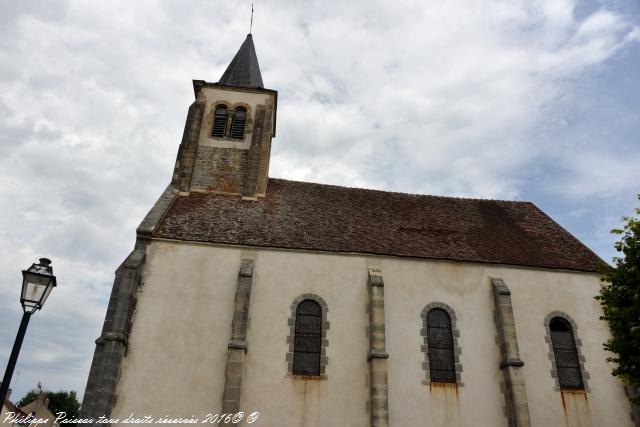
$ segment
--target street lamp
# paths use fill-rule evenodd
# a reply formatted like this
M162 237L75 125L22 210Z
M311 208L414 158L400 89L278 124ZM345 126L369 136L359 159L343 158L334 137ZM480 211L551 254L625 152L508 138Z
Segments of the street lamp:
M23 280L20 301L24 312L16 338L0 388L0 405L4 405L7 393L24 337L31 315L36 311L42 308L51 291L56 285L56 278L53 274L50 260L46 258L40 258L39 263L34 263L26 270L22 270Z

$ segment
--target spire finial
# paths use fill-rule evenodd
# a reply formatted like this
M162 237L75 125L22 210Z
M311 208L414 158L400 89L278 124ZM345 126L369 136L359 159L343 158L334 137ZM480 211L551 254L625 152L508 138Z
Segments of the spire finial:
M254 9L253 6L253 2L251 5L251 14L250 29L249 34L253 33L252 32L252 25Z

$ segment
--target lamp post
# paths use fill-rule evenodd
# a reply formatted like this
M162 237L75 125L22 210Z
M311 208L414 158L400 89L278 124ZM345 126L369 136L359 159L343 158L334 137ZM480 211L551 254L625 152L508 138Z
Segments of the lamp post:
M31 315L43 306L52 289L56 286L56 278L53 274L50 260L46 258L40 258L39 263L34 263L26 270L22 271L23 278L20 302L23 308L23 315L2 382L0 388L0 405L4 405L7 393L24 337Z

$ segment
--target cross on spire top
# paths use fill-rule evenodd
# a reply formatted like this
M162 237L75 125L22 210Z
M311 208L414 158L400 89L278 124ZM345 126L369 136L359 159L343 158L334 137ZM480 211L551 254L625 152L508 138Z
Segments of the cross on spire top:
M251 14L250 27L249 34L252 34L252 30L253 14L254 13L253 2L251 5Z

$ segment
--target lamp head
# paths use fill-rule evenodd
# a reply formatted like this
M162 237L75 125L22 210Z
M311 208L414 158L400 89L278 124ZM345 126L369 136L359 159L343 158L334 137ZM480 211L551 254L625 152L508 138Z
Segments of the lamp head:
M24 311L32 313L42 308L51 291L56 285L56 277L54 276L50 260L46 258L40 258L39 262L33 264L26 270L22 270L23 278L21 297L20 301Z

